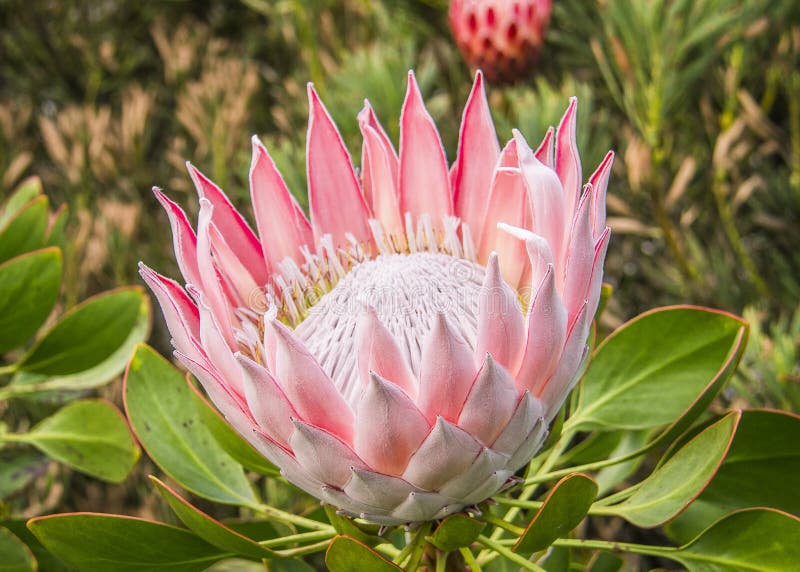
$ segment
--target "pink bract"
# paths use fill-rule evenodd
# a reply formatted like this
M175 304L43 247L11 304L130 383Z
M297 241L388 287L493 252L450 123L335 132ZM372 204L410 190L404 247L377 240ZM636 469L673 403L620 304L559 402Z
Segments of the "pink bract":
M215 184L189 164L201 200L196 233L182 210L156 188L155 193L169 215L177 259L186 288L141 264L141 273L161 305L178 359L193 373L230 424L275 465L287 480L348 514L387 524L430 520L468 508L500 491L540 448L550 422L569 393L587 353L586 341L600 295L603 265L610 234L605 224L605 195L613 157L611 152L582 188L582 171L575 140L576 100L572 100L556 132L551 129L534 152L519 132L500 149L479 72L464 111L456 163L449 169L438 131L425 107L413 74L409 74L398 153L368 103L357 117L364 137L360 173L356 172L341 137L313 87L309 86L310 115L307 142L310 221L292 196L264 146L254 137L250 184L257 234Z

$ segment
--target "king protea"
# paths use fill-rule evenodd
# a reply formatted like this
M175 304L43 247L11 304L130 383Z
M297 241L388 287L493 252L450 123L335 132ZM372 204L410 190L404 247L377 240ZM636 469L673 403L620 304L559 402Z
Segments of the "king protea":
M449 23L454 38L468 65L474 69L481 68L491 81L511 81L522 78L529 74L539 55L552 10L552 0L451 0L449 10Z
M364 138L360 173L355 170L340 134L312 86L308 87L310 113L307 140L307 166L310 218L297 204L264 146L254 136L250 188L257 233L211 180L187 165L201 199L196 233L181 208L155 188L171 222L177 260L186 288L142 265L141 273L161 305L178 359L193 373L231 425L280 469L288 481L348 514L387 524L430 520L471 507L501 490L538 450L547 432L547 425L568 395L587 352L586 342L600 294L603 264L611 231L605 225L605 194L612 161L610 153L584 187L575 137L576 102L573 98L557 130L550 129L535 152L519 132L500 149L479 72L464 110L456 162L450 169L437 129L426 109L412 72L401 116L399 154L367 102L357 118Z

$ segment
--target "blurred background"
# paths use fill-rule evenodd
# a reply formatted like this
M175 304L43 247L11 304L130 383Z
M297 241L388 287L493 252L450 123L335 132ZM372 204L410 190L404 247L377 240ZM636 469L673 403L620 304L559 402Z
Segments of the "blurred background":
M7 197L27 176L40 176L52 203L69 205L63 307L115 285L139 283L136 264L140 259L167 274L176 275L169 224L149 188L157 184L195 216L198 204L183 162L190 160L219 184L248 216L249 135L257 133L266 144L302 205L306 203L305 167L306 81L314 82L358 163L361 143L356 117L366 96L396 143L407 70L413 67L452 161L455 154L459 123L473 75L451 34L446 0L267 0L168 2L6 0L0 3L0 196ZM731 402L800 410L800 3L792 0L555 0L542 43L532 51L537 64L509 74L492 55L483 54L491 106L502 143L517 126L534 145L560 118L571 95L579 96L578 140L586 179L610 148L617 153L607 204L613 234L605 276L615 290L601 321L606 332L640 312L662 304L698 303L744 315L753 326L744 363L725 398ZM88 484L58 507L63 510L108 502L108 491ZM167 353L167 338L157 313L151 343ZM134 496L142 514L147 512L133 485L118 487L119 504ZM118 383L103 390L114 399Z

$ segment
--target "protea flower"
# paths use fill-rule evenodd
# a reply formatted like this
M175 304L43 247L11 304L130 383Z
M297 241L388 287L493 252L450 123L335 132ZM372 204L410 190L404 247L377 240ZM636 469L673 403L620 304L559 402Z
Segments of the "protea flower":
M449 9L449 22L455 40L469 66L474 69L481 68L490 81L512 81L524 76L536 62L549 20L552 6L552 0L452 0Z
M360 178L355 171L341 137L313 87L309 85L310 114L307 143L310 222L290 193L266 150L255 136L249 182L258 236L220 189L191 165L187 166L201 199L196 235L182 210L156 188L155 193L170 217L177 260L187 289L141 265L141 273L160 303L179 359L194 374L232 426L278 467L288 481L351 515L386 524L430 520L470 507L501 490L541 446L549 422L564 400L586 355L586 339L598 302L609 230L605 225L605 193L612 160L610 153L581 192L581 167L575 141L576 100L572 100L556 133L551 128L535 152L518 133L500 150L479 73L465 108L456 163L449 171L440 138L411 72L401 120L399 157L368 102L357 117L364 137Z

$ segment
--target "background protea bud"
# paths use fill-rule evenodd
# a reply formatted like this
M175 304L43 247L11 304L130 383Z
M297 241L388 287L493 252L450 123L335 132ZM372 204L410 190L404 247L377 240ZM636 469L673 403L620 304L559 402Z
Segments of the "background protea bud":
M572 101L556 132L550 129L535 153L519 133L500 150L479 73L464 112L456 164L449 170L437 129L426 109L412 73L402 113L399 156L368 103L358 117L364 140L360 182L340 135L312 86L307 146L310 222L296 203L264 146L254 137L250 184L258 237L220 189L190 164L189 169L201 199L196 235L182 209L156 189L171 221L177 258L187 289L142 265L141 274L159 300L172 336L176 356L191 370L230 423L279 468L287 480L348 513L386 524L430 520L464 509L498 493L539 448L584 359L589 328L598 303L609 230L605 225L605 195L611 164L610 153L581 192L582 171L575 142L576 99Z
M536 61L550 17L552 0L452 0L449 9L449 20L452 32L458 46L471 69L482 69L490 81L511 81L525 76Z

